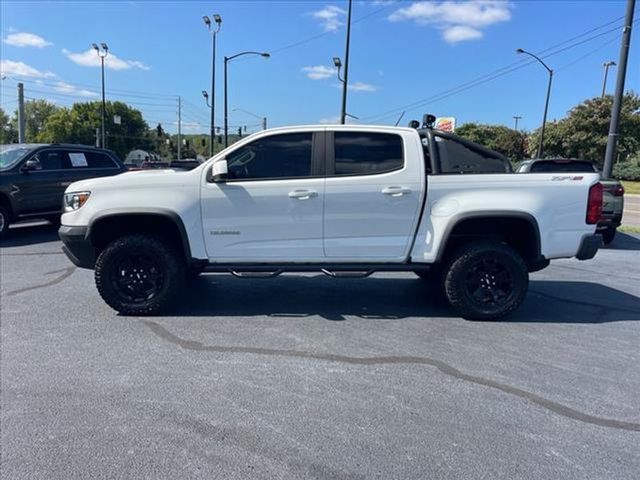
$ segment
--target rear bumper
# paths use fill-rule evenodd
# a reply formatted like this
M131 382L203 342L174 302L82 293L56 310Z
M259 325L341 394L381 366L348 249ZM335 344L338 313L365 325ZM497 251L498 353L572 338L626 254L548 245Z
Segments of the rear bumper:
M598 234L584 236L582 240L578 251L575 257L579 260L587 260L593 258L596 254L598 250L603 243L602 236Z
M81 268L94 269L96 258L95 250L88 237L88 227L80 226L68 226L62 225L59 229L58 233L63 245L62 250L73 264Z

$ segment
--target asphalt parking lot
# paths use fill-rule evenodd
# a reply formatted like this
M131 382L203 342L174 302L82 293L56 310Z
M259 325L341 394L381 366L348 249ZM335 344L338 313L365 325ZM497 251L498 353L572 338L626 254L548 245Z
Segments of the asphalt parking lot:
M15 227L0 245L2 477L10 479L133 478L190 478L465 479L470 478L593 479L638 479L640 462L640 236L620 235L592 261L561 260L532 276L530 292L521 310L503 322L470 322L456 317L446 306L433 300L420 280L408 274L379 274L367 279L333 279L319 275L288 275L269 280L213 275L199 277L186 291L179 305L163 317L135 318L118 316L101 301L94 286L92 272L74 268L61 253L54 227L42 225Z

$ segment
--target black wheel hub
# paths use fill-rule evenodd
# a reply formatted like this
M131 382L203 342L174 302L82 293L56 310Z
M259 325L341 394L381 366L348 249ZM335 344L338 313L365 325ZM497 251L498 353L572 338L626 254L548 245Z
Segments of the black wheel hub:
M514 284L512 276L508 268L495 257L486 257L477 261L469 270L466 276L465 283L468 294L475 302L486 307L499 307L505 305L510 298L514 290Z
M112 280L112 286L119 296L127 303L144 303L154 298L161 290L165 280L163 272L157 259L151 255L145 254L128 254L115 262Z

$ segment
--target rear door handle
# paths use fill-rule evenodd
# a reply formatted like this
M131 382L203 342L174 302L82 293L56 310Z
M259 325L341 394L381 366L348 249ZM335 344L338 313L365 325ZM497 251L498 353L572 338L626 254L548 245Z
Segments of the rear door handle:
M389 186L391 187L386 187L382 189L381 193L385 194L386 195L390 195L396 197L411 193L411 189L401 186Z
M318 195L319 194L315 191L311 190L293 190L288 193L289 198L294 198L298 199L303 200L309 199Z

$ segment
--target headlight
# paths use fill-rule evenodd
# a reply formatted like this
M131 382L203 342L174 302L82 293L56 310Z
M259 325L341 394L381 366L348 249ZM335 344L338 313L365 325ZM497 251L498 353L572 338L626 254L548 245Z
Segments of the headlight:
M63 206L63 210L65 213L75 211L82 207L87 201L90 195L90 192L87 191L83 192L76 192L68 193L64 195Z

